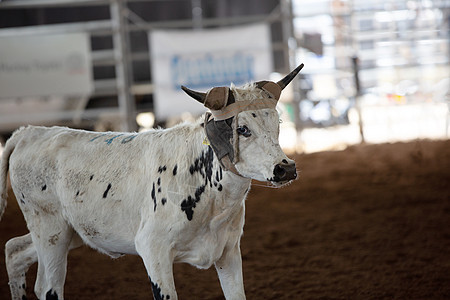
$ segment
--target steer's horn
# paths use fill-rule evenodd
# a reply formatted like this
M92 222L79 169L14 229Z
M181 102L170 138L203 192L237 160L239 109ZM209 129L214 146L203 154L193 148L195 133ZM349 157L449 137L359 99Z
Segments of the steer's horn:
M190 96L202 104L206 103L205 102L206 96L207 95L206 93L194 91L184 86L181 86L182 90L185 92Z
M187 94L201 103L206 107L213 110L220 110L224 108L227 104L228 97L230 91L228 87L215 87L209 90L207 93L197 92L189 89L184 86L180 86Z
M284 89L293 79L300 71L304 66L304 64L302 63L295 69L290 73L284 77L284 78L277 82L277 84L282 88L280 89Z

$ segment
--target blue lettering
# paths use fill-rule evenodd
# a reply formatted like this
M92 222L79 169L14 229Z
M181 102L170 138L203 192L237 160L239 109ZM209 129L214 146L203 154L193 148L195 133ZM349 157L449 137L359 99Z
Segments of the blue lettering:
M131 141L138 136L135 134L133 135L127 135L121 139L121 144L125 144ZM115 139L125 135L126 134L118 134L106 139L106 140L103 141L108 145L111 145L112 143ZM101 134L88 141L91 142L92 142L98 139L99 138L109 135L109 133L103 133L105 134Z
M105 140L105 141L108 145L111 144L114 139L123 135L124 134L121 134L117 135L109 139Z
M175 55L171 61L171 74L174 89L178 89L180 85L185 85L191 88L208 88L214 86L228 85L233 82L234 84L239 85L254 80L254 58L250 55L237 52L231 56L227 56L215 57L211 54L207 54L201 57L191 58L193 57L183 57L179 55Z

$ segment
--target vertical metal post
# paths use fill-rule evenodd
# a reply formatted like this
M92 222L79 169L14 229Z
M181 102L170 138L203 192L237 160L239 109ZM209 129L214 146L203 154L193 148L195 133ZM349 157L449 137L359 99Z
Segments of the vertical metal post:
M126 28L127 24L123 17L124 4L125 6L127 1L115 0L110 0L110 9L113 34L113 41L115 65L116 81L119 108L121 116L121 126L123 131L132 131L136 130L135 115L135 102L133 97L130 92L131 73L130 70L128 50L128 34Z
M297 65L296 57L297 43L295 38L293 20L294 17L293 12L292 0L280 0L281 10L281 19L283 31L283 41L286 46L284 53L284 60L285 64L284 68L286 74L293 70ZM302 126L300 118L300 106L301 96L299 82L298 77L290 83L293 90L293 103L292 101L294 115L294 119L295 127L297 131L297 138L301 132L303 126Z
M193 29L199 30L203 28L203 18L202 5L202 1L200 0L191 0L192 12Z
M354 74L354 81L356 93L355 98L355 107L357 111L358 115L359 123L359 130L361 138L361 142L365 144L365 139L363 127L363 123L361 109L361 94L362 96L361 89L359 75L359 63L358 58L356 55L352 57L352 62Z
M354 27L356 23L354 5L354 0L350 0L348 5L350 9L350 43L353 50L354 54L351 58L353 71L354 75L355 93L355 107L357 112L358 118L358 122L359 130L361 138L361 143L365 143L365 140L363 124L361 109L361 98L362 94L361 89L361 84L359 76L359 62L357 53L358 45L358 40L354 37L355 33Z
M289 73L292 67L295 63L295 50L294 48L295 40L292 39L293 33L292 4L290 0L280 0L281 17L280 20L282 24L283 38L283 43L285 44L284 51L284 73Z

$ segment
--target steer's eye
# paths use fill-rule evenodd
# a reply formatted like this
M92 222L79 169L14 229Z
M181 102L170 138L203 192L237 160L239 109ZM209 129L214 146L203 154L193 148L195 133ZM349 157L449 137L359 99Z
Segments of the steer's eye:
M246 126L244 125L237 128L237 133L244 136L244 137L248 137L251 136L251 132L249 128Z

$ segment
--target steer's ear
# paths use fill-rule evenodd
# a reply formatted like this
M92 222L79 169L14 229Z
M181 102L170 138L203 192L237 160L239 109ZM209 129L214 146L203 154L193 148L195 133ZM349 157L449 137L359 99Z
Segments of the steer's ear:
M201 103L206 107L212 110L220 110L224 108L227 104L229 92L229 87L215 87L210 90L206 93L199 92L195 91L189 89L184 86L180 86L187 94Z
M260 82L256 82L257 87L264 90L270 94L273 99L279 100L281 93L282 89L280 85L271 81L258 81Z
M205 105L208 108L212 110L220 110L224 108L227 104L229 92L230 91L228 87L215 87L208 91L208 92L206 96Z

